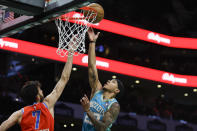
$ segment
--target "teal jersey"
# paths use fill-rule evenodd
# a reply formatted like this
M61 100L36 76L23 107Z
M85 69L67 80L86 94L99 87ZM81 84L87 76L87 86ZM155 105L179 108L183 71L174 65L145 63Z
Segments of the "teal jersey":
M94 115L97 120L102 121L104 114L111 106L114 103L118 101L115 98L104 101L103 98L103 91L99 91L95 93L93 97L90 101L90 111L93 112ZM84 117L83 122L82 131L96 131L91 121L86 113L84 113ZM107 129L106 131L110 131L110 129L112 125L110 125Z

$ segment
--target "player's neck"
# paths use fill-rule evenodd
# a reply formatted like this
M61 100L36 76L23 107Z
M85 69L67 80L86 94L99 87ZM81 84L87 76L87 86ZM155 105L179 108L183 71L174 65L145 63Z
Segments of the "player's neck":
M103 100L106 100L114 98L114 93L108 92L109 91L104 91L103 94Z

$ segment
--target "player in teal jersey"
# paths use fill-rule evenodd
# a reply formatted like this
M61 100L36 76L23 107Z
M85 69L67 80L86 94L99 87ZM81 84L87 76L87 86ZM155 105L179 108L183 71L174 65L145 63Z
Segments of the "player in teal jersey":
M108 80L106 84L102 87L102 86L99 80L96 66L96 62L95 47L96 41L99 35L99 31L96 35L91 27L88 32L89 39L90 41L88 55L88 64L89 82L92 90L91 91L90 102L87 96L85 95L80 101L85 112L84 114L84 118L83 122L82 131L110 131L110 128L117 118L120 111L120 106L118 102L115 98L118 95L122 94L124 89L123 85L121 81L117 79Z

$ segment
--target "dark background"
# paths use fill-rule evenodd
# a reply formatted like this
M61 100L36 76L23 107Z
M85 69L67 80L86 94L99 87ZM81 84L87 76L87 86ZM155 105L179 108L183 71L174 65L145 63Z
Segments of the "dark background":
M197 1L193 0L162 0L158 1L154 0L150 0L146 1L142 0L124 0L120 1L116 0L99 0L98 3L102 5L105 11L105 19L141 28L171 36L197 38ZM197 94L193 92L193 88L175 86L156 82L104 71L100 70L98 71L100 80L103 84L114 75L123 81L126 92L120 102L121 106L121 111L126 112L135 112L144 115L158 115L165 118L169 118L169 114L165 114L166 110L170 112L172 117L176 120L183 119L196 124L194 117L196 112L196 102ZM110 59L160 70L185 75L197 75L197 51L195 50L170 48L143 41L99 30L94 30L101 32L97 42L97 48L96 52L98 56ZM9 116L9 114L19 107L13 108L10 109L8 104L4 100L4 99L8 100L6 93L16 93L16 95L26 80L38 80L42 83L44 92L45 95L49 94L52 90L61 74L64 64L62 63L20 54L8 52L0 50L0 58L1 62L0 67L0 90L5 110L1 109L4 116ZM77 70L72 72L69 82L60 99L61 101L72 102L78 104L81 97L84 93L90 94L90 88L88 82L88 75L87 68L75 65L72 66L77 68ZM13 38L29 41L55 47L58 47L58 34L54 21L40 26L35 27L11 36ZM99 51L100 47L104 47L104 51ZM184 93L188 93L189 97L184 97ZM136 80L140 80L139 84L134 83ZM158 84L162 85L162 88L157 88ZM159 114L156 113L155 109L159 110ZM86 49L88 49L88 44L86 44ZM10 110L4 111L9 108Z

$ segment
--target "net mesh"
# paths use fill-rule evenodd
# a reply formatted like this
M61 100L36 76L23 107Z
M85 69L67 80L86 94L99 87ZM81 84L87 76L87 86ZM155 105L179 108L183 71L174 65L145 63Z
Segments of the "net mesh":
M83 54L86 52L85 45L85 36L92 22L96 20L97 14L94 10L82 10L79 12L72 12L58 18L55 21L58 30L59 36L59 44L56 53L62 57L67 56L68 56L69 51L71 50L74 52L70 52L72 56L73 55Z

